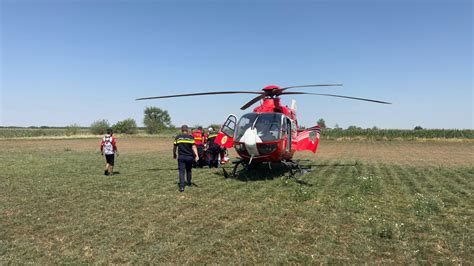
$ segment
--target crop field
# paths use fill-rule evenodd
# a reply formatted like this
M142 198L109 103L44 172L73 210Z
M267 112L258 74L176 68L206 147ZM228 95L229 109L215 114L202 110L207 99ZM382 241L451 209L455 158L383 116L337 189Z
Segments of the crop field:
M172 158L171 137L123 137L118 140L120 155L116 161L115 176L103 176L104 161L98 151L99 139L0 139L0 264L118 263L174 263L236 263L240 264L269 263L427 263L472 264L474 260L474 199L474 140L398 141L368 141L326 140L321 142L317 154L303 153L297 155L313 170L299 178L306 183L297 183L277 169L260 168L259 172L240 176L236 179L225 179L221 169L194 169L193 176L194 185L179 194L177 183L177 163Z

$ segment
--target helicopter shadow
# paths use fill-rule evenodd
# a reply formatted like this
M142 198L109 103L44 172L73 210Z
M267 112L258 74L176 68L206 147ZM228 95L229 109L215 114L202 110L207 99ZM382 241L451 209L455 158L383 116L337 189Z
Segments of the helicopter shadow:
M151 171L149 172L158 171L176 171L180 170L176 167L177 168L154 168L146 169L146 171Z
M310 169L314 167L352 167L360 165L360 162L352 162L332 163L328 162L320 163L316 163L313 161L307 159L303 159L298 161L302 164L300 164L302 168L308 168Z
M291 176L287 166L286 168L283 164L273 163L269 166L267 164L263 164L251 169L247 170L242 169L236 172L236 176L233 176L232 173L233 168L229 168L223 167L223 171L215 172L214 175L220 176L226 178L231 178L243 182L272 180L276 178L286 177L293 180L299 184L308 186L312 186L312 184L306 181L298 178L319 168L328 167L353 167L359 165L359 163L332 163L318 164L304 163L300 164L302 172L297 172ZM301 160L301 162L310 162L312 161L306 160Z
M222 171L215 172L214 175L220 176L225 178L229 178L244 182L255 181L259 181L272 180L283 177L288 175L288 169L282 165L276 164L272 164L270 168L267 164L263 164L247 170L241 168L237 171L235 176L232 175L233 168L228 168L226 167L222 168Z
M319 167L353 167L358 165L360 164L311 164L307 165L302 165L302 167L316 168Z

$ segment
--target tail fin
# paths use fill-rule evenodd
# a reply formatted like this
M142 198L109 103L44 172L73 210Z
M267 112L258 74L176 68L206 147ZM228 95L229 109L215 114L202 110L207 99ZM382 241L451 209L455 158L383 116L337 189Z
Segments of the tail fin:
M313 152L314 153L316 152L318 144L319 144L320 132L321 132L320 127L317 125L299 132L298 133L296 140L297 140L296 150L299 151L308 150Z

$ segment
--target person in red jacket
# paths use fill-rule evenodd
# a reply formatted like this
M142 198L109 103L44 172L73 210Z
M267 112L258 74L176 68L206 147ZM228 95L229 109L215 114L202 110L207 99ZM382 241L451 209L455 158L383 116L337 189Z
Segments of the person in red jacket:
M107 135L105 135L102 139L100 146L100 148L102 156L104 156L105 154L106 164L104 174L105 175L113 176L113 170L114 164L115 154L119 155L115 137L113 136L113 132L111 128L110 128L108 129L107 130Z
M201 168L203 167L205 163L204 148L204 138L201 125L192 133L192 135L194 138L196 147L198 152L199 160L193 164L193 167L197 167Z

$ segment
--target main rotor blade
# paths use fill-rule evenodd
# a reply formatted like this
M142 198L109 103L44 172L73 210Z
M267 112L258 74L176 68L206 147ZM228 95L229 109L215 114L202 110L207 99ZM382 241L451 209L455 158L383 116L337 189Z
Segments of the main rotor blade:
M335 86L343 86L343 84L316 84L312 85L307 85L293 86L285 87L281 88L281 91L286 91L284 90L295 88L312 87L318 87Z
M262 94L265 92L255 91L224 91L220 92L211 92L195 93L183 94L169 95L165 96L147 97L135 99L138 100L142 100L157 99L168 98L179 97L198 96L207 95L226 94Z
M263 95L260 95L256 97L250 101L245 104L245 105L240 108L241 110L245 110L246 109L255 103L265 98L265 94L261 94Z
M365 101L378 103L385 104L390 104L392 103L382 101L369 99L363 98L354 97L348 96L339 95L327 94L314 93L300 92L283 92L282 95L299 94L311 95L324 96L334 97L345 98L349 99Z

